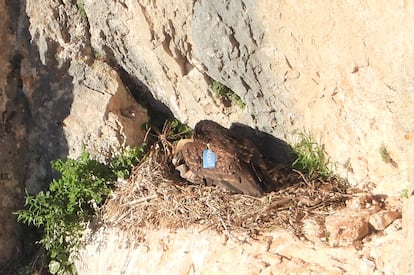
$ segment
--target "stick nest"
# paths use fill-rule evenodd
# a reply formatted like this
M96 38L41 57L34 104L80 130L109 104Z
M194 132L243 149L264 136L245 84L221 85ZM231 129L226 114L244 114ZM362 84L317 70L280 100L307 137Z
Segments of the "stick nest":
M303 236L303 225L302 221L306 218L311 217L322 223L333 210L345 206L345 201L350 198L350 190L346 183L336 178L325 181L319 179L309 180L299 172L291 172L296 174L296 182L277 191L269 193L260 198L237 194L231 194L221 188L213 186L193 185L181 179L169 164L168 155L161 150L159 145L155 145L141 163L135 167L129 180L118 181L114 191L103 207L101 216L105 225L117 227L133 235L134 239L143 239L145 231L149 229L166 228L173 230L197 225L201 230L212 229L228 235L238 232L246 233L252 237L277 228L284 228L294 232L298 236Z

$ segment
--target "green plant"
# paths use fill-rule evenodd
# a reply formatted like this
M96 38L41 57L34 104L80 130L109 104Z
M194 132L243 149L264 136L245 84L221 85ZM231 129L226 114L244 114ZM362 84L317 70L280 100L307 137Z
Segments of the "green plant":
M131 169L141 161L146 154L147 144L143 143L140 147L134 147L132 148L128 147L123 149L116 157L109 161L109 166L113 172L118 178L122 178L124 179L130 176Z
M404 189L400 191L400 198L408 198L409 197L408 193L408 189Z
M385 163L389 164L396 168L398 168L398 165L391 156L389 152L385 146L386 145L381 145L379 149L380 154L382 159Z
M86 225L93 217L111 191L111 184L119 177L125 178L129 175L133 165L137 164L144 155L145 145L140 148L126 149L106 164L101 163L91 158L89 154L83 149L81 156L76 159L58 160L51 163L52 167L62 175L59 179L55 179L51 182L47 191L42 191L34 196L26 194L25 203L25 209L16 212L18 221L38 228L43 232L39 243L43 245L50 257L49 270L52 274L58 274L75 273L73 261L70 257L79 249L82 244L81 240Z
M390 155L387 149L384 145L381 145L380 149L379 150L382 160L386 163L389 163L390 161Z
M241 108L244 109L246 105L238 95L233 91L229 88L223 84L215 80L212 80L211 87L214 93L220 98L227 101L231 101L233 102Z
M299 142L296 143L293 149L297 156L296 160L293 162L292 167L301 171L307 174L310 178L319 177L323 179L327 179L333 175L328 167L329 162L326 157L322 147L317 143L314 140L310 133L304 132L299 134Z
M87 16L85 9L83 0L78 0L76 3L77 9L79 14L82 18L86 18Z
M170 121L166 123L168 129L167 134L167 139L172 142L175 142L181 139L184 139L191 138L193 134L193 130L186 124L181 123L179 120L175 119Z

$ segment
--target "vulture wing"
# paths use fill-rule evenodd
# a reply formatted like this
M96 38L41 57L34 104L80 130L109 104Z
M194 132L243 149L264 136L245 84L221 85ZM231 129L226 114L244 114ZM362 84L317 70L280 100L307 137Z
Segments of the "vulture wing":
M179 165L183 162L191 173L197 175L198 179L202 179L215 185L221 186L237 193L242 193L254 196L260 196L264 191L259 180L249 164L240 159L234 147L235 145L227 140L229 148L223 149L222 144L218 145L215 143L215 139L208 139L212 141L209 143L210 149L216 154L216 163L215 167L207 169L203 168L203 151L208 148L207 144L197 140L185 142L184 144L178 144L177 147L174 158L176 158L175 165ZM219 140L223 140L222 136ZM181 162L177 162L178 158Z
M195 127L194 136L194 140L201 142L205 144L213 144L218 147L231 153L238 156L241 160L247 163L253 163L262 169L266 169L263 159L263 157L259 150L252 140L242 135L237 135L237 132L230 131L230 130L213 121L209 120L201 120Z
M240 164L243 168L244 171L248 171L256 177L262 189L265 190L269 189L272 184L272 181L268 175L269 168L265 161L261 152L254 142L254 140L242 134L238 135L238 132L230 130L211 120L202 120L195 125L194 136L194 140L216 148L216 150L226 152L239 160Z

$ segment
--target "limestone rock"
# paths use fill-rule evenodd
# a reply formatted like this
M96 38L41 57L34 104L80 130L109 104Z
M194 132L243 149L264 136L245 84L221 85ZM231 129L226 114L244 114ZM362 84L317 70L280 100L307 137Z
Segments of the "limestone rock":
M379 211L380 209L384 207L384 202L386 198L386 196L379 195L375 195L363 193L361 194L354 194L354 197L346 202L347 208L351 210L357 211L364 210L368 211L370 213L375 213Z
M367 212L356 212L345 209L326 218L325 224L327 233L329 240L329 244L334 247L339 246L347 246L352 245L356 241L362 240L365 236L369 234L369 228L368 217L369 217Z
M373 274L375 270L380 271L388 271L395 266L396 261L392 258L397 254L398 234L391 236L383 243L380 239L366 243L366 250L362 254L352 246L344 247L330 247L322 242L311 242L300 240L290 233L282 230L274 230L256 238L252 239L233 234L228 238L216 232L193 227L188 229L170 230L162 229L146 231L143 242L136 242L128 238L127 234L115 228L100 228L94 235L93 242L89 242L85 248L81 250L76 265L79 274L136 274L137 270L145 274L267 274L306 274L310 273L321 274L337 274L341 273L358 274L364 273Z
M361 257L366 257L374 260L377 271L383 272L385 274L408 274L406 273L400 272L398 267L400 263L401 257L401 241L403 241L400 232L394 232L385 236L377 235L379 236L374 235L370 241L363 249L362 252L367 254Z
M134 100L134 98L130 95L116 72L109 66L105 63L100 61L96 61L89 67L85 67L85 76L83 81L74 87L74 95L70 113L63 122L64 124L65 135L70 149L69 155L73 157L79 155L82 146L85 145L86 149L96 158L108 157L117 152L123 147L128 146L139 146L142 142L145 134L142 130L142 126L148 119L146 110Z
M389 225L396 220L396 219L401 218L401 212L384 210L378 212L374 214L369 217L369 224L376 230L383 230Z
M204 0L194 2L186 1L179 6L170 1L159 1L155 4L144 1L100 1L84 0L85 9L90 27L91 45L97 55L110 59L148 87L155 97L165 103L179 119L192 125L202 119L212 119L227 127L235 121L255 127L282 138L290 137L293 130L308 129L321 140L332 161L339 164L335 170L356 186L371 182L376 184L376 193L397 194L409 184L412 178L414 157L414 119L409 114L414 103L412 54L414 47L410 42L414 36L410 26L410 19L414 14L413 4L400 5L385 3L371 6L348 3L343 5L314 3L305 5L253 0L228 2ZM218 80L232 89L247 104L245 109L223 106L210 87L211 79ZM379 148L386 148L388 155L382 158Z
M388 235L398 231L402 232L402 219L396 219L395 221L391 223L388 227L385 228L384 233Z
M323 224L319 221L313 218L307 218L302 221L303 225L303 230L304 234L307 239L312 241L317 242L321 240L321 238L324 238L326 233L325 232L324 224Z
M16 233L18 227L16 217L13 212L19 209L23 204L24 182L27 165L27 159L26 155L28 150L27 138L29 126L29 117L27 101L20 87L21 83L21 78L19 72L22 56L13 46L17 44L16 37L17 28L14 21L19 13L18 4L7 1L0 0L0 15L2 19L0 25L0 61L2 65L0 67L0 245L0 270L14 257L18 256L22 246Z
M22 62L21 71L23 91L28 99L29 111L31 115L30 132L28 137L30 150L29 159L28 176L25 183L29 193L34 194L46 186L53 174L50 167L50 161L58 158L77 157L83 144L96 157L103 159L115 154L123 146L129 145L133 146L141 144L144 134L140 128L147 119L146 112L129 93L115 68L94 56L90 43L88 22L75 3L68 1L26 1L23 11L28 17L28 22L22 20L19 27L21 40L27 39L21 52L27 56ZM27 44L31 38L32 44Z
M102 61L94 61L88 37L87 23L82 17L73 1L8 1L0 0L0 14L3 19L0 25L0 59L3 65L0 69L0 199L1 203L0 212L0 267L13 258L21 257L22 250L19 240L16 218L13 212L23 207L25 190L32 195L46 188L52 177L56 176L49 165L52 160L76 155L83 144L97 151L102 159L104 151L114 153L122 145L136 145L141 143L143 135L141 125L147 118L146 111L129 95L115 70Z
M400 245L401 254L400 255L399 270L400 274L408 274L413 272L414 268L414 263L412 259L414 258L414 246L412 245L414 242L414 235L412 234L414 226L414 219L411 217L414 217L414 197L412 196L407 200L406 200L403 206L402 233Z

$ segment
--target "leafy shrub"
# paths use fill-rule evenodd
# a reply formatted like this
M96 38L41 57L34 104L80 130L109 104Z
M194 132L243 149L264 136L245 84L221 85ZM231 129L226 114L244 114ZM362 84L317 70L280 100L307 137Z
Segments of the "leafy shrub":
M294 149L297 156L296 160L292 164L293 168L301 171L308 175L308 177L312 178L316 177L320 177L326 180L333 175L328 167L329 163L325 156L324 150L319 144L315 142L310 133L303 132L305 133L299 133L299 142L295 144Z
M70 256L80 248L82 235L85 228L85 224L92 219L98 209L104 202L111 191L111 184L119 177L123 178L128 177L133 165L137 164L144 155L144 145L140 148L127 149L114 159L107 165L92 159L89 154L84 150L79 158L53 161L51 167L61 174L61 178L52 180L49 186L49 190L41 192L34 196L27 194L25 200L25 209L16 212L18 221L40 228L43 232L40 242L46 250L50 258L49 269L52 274L58 274L75 273L73 262Z

